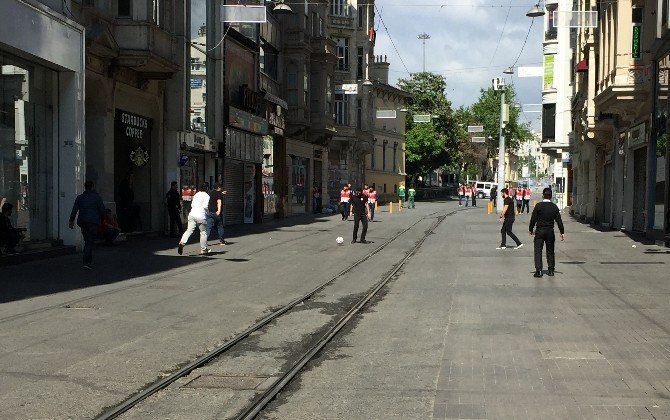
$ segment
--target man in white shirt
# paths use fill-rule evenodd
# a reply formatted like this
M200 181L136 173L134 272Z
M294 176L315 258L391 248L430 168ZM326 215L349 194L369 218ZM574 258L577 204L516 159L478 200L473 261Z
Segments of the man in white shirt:
M207 238L208 234L207 221L207 212L210 200L210 197L208 193L209 187L208 183L203 183L200 189L193 197L191 204L191 209L188 218L188 226L181 239L178 246L178 254L182 255L184 246L188 241L191 235L195 230L197 225L200 231L200 239L201 255L208 255L210 250L207 247Z

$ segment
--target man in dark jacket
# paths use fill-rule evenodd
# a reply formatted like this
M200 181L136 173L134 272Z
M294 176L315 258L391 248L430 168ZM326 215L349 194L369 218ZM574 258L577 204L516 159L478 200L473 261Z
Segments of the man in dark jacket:
M180 237L184 232L181 215L181 196L178 190L178 185L177 181L172 181L170 190L166 194L166 202L170 223L169 233L171 238L176 238L175 230L174 229L176 224Z
M368 204L368 197L363 194L363 188L359 187L351 197L350 202L351 213L354 217L354 227L352 244L357 242L359 223L363 224L361 235L360 243L367 244L366 237L368 226L368 220L370 217L370 210Z
M3 203L0 215L0 252L4 247L4 252L10 254L16 253L15 247L19 244L20 240L24 237L25 228L16 228L12 226L11 218L13 207L12 203Z
M535 272L534 277L538 278L542 277L542 249L546 242L546 252L548 267L548 276L554 276L555 262L554 245L555 245L554 222L557 224L560 232L561 241L565 241L564 228L559 208L551 200L552 196L552 192L550 188L543 189L543 201L535 205L530 221L529 232L531 236L535 235L534 242L534 250Z
M78 213L77 224L81 230L84 241L83 256L83 267L91 270L93 242L98 232L102 219L105 214L105 208L101 198L98 193L94 191L94 184L91 180L84 183L85 191L76 197L71 213L69 221L69 227L74 230L74 224L75 218Z

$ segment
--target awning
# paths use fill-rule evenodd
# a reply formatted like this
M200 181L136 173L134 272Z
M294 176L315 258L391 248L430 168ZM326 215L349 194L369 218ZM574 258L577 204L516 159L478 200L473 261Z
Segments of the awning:
M576 72L587 72L588 70L588 64L586 60L581 60L576 64L575 69Z
M288 109L288 105L286 101L268 92L263 92L264 95L264 99L281 107L284 109Z

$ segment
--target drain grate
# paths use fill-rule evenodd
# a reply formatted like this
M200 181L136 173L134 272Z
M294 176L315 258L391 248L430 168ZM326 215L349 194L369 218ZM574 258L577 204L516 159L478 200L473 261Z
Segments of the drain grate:
M215 375L200 375L183 386L184 388L203 389L220 389L243 390L252 390L261 391L267 389L274 382L275 378L264 376L237 376Z
M665 262L661 262L660 261L656 262L600 262L600 264L605 265L652 265L665 264Z

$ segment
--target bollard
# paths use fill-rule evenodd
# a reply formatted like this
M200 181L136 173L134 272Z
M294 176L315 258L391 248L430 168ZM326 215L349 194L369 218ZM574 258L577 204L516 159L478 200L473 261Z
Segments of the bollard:
M378 209L378 203L379 202L375 201L374 206L375 211L379 210Z
M393 212L393 203L391 202L389 202L389 214L392 214Z
M403 210L402 201L403 200L399 200L398 203L398 211L401 212Z

